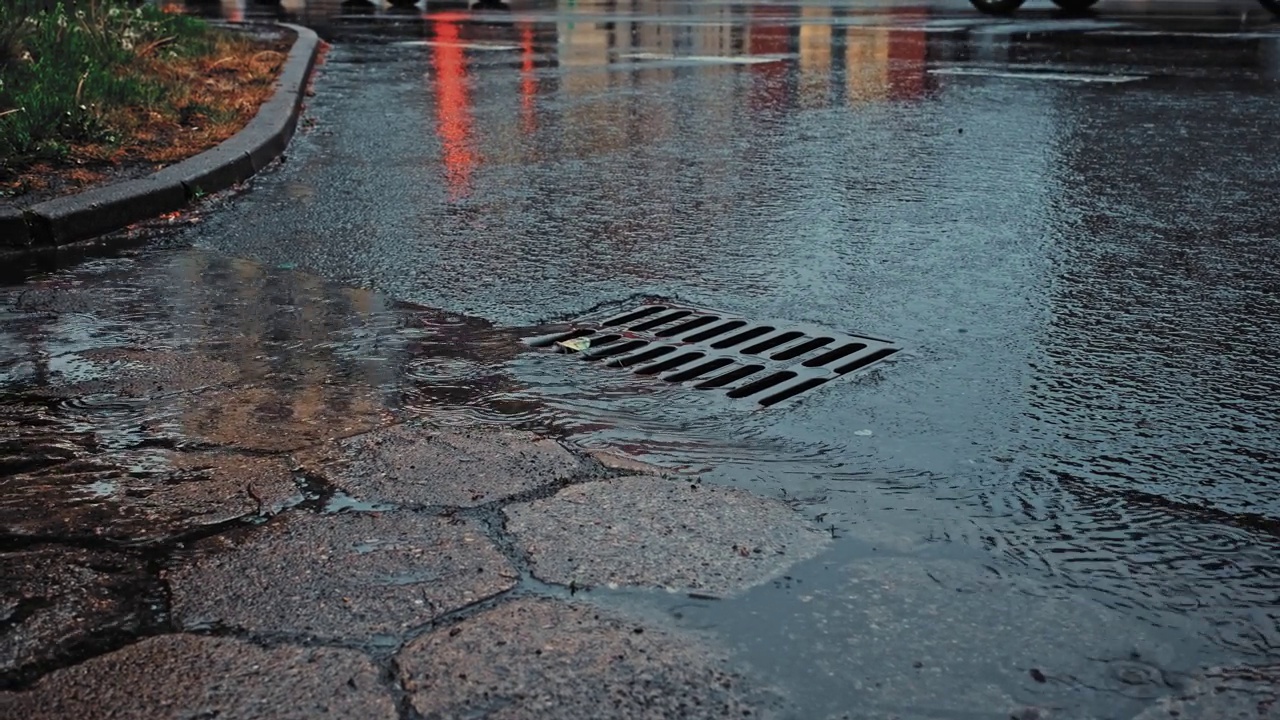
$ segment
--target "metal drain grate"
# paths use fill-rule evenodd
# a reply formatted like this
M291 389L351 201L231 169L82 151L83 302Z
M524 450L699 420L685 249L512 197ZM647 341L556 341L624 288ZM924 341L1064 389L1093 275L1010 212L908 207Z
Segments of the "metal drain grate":
M626 313L580 319L568 331L527 339L528 345L578 354L581 358L697 388L722 390L731 398L753 398L762 406L774 405L853 372L867 368L898 351L901 347L885 340L826 331L818 328L782 327L776 324L756 323L708 311L668 304L647 304Z

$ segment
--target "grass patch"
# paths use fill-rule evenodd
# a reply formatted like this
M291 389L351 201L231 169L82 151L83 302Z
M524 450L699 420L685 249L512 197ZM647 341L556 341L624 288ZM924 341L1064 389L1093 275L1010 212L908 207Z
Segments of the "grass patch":
M98 171L129 163L167 164L200 151L228 137L252 117L260 103L267 98L286 52L281 44L214 28L201 20L122 0L79 0L70 7L47 0L0 0L0 194L15 195L42 187L42 177L64 170L62 180L81 184Z

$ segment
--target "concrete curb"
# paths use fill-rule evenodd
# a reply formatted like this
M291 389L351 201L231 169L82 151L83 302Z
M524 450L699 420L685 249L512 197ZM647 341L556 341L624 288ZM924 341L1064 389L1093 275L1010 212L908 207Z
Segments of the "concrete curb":
M194 198L225 189L250 177L282 154L293 135L308 83L321 44L315 32L302 26L279 23L297 36L278 77L273 95L260 107L258 113L240 132L211 149L142 178L112 184L38 203L26 208L0 208L0 255L28 254L75 243L187 206Z

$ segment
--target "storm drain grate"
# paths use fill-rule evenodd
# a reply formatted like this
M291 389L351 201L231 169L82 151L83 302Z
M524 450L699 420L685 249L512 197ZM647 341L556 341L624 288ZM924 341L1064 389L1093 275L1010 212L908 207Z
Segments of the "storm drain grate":
M709 311L663 303L643 305L627 312L584 318L573 323L570 330L525 340L530 346L552 348L611 366L699 389L723 390L730 398L751 398L763 406L772 406L844 376L869 367L897 352L901 348L890 341L805 327L784 327L778 324L752 322Z

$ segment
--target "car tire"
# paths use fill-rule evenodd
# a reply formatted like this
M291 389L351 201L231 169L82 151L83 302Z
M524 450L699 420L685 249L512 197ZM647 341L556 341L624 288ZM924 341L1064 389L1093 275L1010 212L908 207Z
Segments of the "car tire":
M1280 0L1259 0L1260 4L1266 9L1278 17L1280 17Z
M1087 10L1096 4L1099 0L1053 0L1054 4L1064 11L1071 12L1082 12Z
M1025 0L970 0L971 4L978 10L986 14L995 15L1006 15L1012 13L1022 6Z

